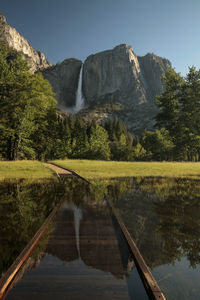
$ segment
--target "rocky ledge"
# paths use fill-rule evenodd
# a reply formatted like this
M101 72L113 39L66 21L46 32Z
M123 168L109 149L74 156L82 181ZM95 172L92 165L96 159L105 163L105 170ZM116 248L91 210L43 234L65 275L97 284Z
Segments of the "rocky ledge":
M45 68L50 67L51 65L43 53L32 48L32 47L29 43L20 33L16 31L16 29L7 24L6 18L1 13L0 15L0 43L4 45L14 49L19 52L21 52L24 57L28 62L30 66L30 70L33 74L36 71L41 70Z

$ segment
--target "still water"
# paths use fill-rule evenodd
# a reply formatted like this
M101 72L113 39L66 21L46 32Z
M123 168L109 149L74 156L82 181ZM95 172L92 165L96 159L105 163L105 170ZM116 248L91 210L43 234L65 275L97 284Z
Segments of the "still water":
M111 200L122 218L164 294L167 299L199 299L200 291L200 199L200 182L185 179L147 178L129 178L93 181L90 185L77 178L69 178L62 181L56 180L48 180L35 182L24 180L0 182L0 274L5 272L44 221L47 216L56 204L60 203L60 208L53 223L49 227L31 256L24 266L16 281L14 288L9 291L6 299L101 299L147 299L147 297L130 254L117 235L104 196Z
M200 181L181 179L153 178L126 178L128 179L114 180L108 183L107 192L109 198L114 204L137 245L147 264L150 268L162 291L167 299L200 299L200 198Z

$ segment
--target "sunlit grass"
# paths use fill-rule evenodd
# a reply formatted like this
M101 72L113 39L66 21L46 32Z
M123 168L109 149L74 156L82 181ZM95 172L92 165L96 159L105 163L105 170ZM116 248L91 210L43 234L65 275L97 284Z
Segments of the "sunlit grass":
M13 162L3 161L1 162L0 163L0 180L3 180L9 178L28 178L32 179L41 178L49 178L55 176L55 173L50 169L44 165L40 162L36 161L17 161Z
M52 162L66 168L74 171L86 179L99 178L125 177L138 176L144 177L149 176L175 177L183 177L200 179L200 163L184 162L122 162L106 161L84 160L73 160L68 159L64 160L56 160Z
M122 162L106 161L84 160L72 160L68 159L66 160L58 160L52 161L55 163L66 168L74 171L86 179L99 178L127 177L136 176L146 177L147 176L177 177L184 177L191 178L200 179L200 163L194 163L188 162L184 163L180 162ZM28 178L32 179L41 178L49 178L57 175L50 169L40 162L36 161L20 161L12 162L2 161L0 164L0 180L8 178Z

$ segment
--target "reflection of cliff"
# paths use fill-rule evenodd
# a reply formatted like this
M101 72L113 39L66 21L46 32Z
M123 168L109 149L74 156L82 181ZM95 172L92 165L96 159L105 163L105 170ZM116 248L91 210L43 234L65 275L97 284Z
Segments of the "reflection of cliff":
M68 207L63 207L61 211L59 211L57 216L56 219L55 226L55 230L52 235L47 248L46 251L50 254L55 255L60 259L63 261L67 261L69 262L74 260L78 258L78 253L76 245L75 232L74 221L74 217L73 212L68 209Z
M109 215L108 208L96 205L92 204L93 205L85 204L83 208L78 208L71 204L65 204L59 212L56 219L55 226L55 230L50 240L46 251L50 254L55 255L62 260L69 262L80 258L85 264L96 269L111 273L118 278L123 278L124 274L118 245L111 219ZM77 231L77 208L79 211L79 217L80 227ZM80 250L80 256L78 255Z

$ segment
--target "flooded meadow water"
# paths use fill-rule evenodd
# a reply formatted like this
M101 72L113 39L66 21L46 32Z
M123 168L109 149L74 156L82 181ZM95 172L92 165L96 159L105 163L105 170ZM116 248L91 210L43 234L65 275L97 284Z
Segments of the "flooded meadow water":
M183 179L155 178L129 178L125 179L113 179L108 185L107 197L112 200L118 212L128 229L157 282L167 299L199 299L200 291L200 216L200 181L196 180Z
M60 202L60 207L54 221L49 226L38 245L16 278L15 286L9 291L6 299L93 299L148 299L129 251L118 235L106 202L106 198L111 201L124 222L162 291L167 299L199 299L200 289L199 283L200 275L200 186L199 180L159 178L115 178L108 180L93 180L90 185L78 178L68 178L61 180L44 180L40 181L14 180L0 182L0 275L5 272L29 241L55 206Z

